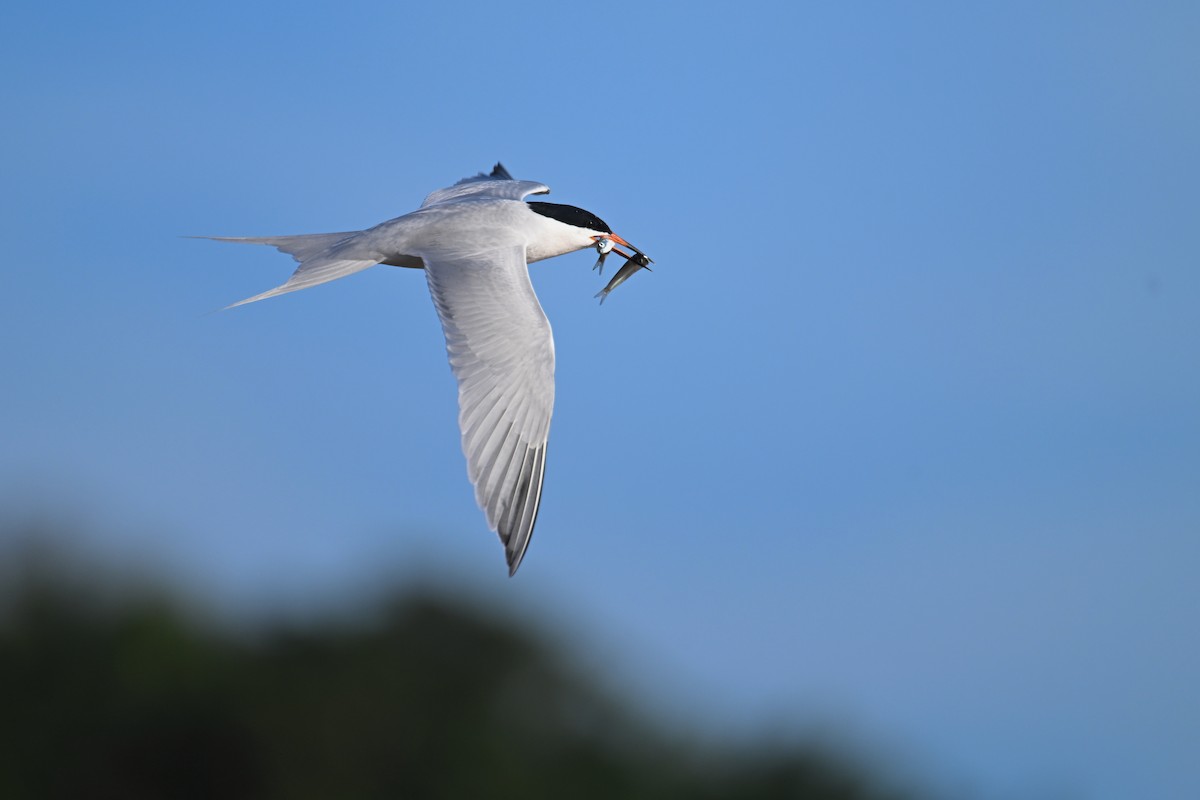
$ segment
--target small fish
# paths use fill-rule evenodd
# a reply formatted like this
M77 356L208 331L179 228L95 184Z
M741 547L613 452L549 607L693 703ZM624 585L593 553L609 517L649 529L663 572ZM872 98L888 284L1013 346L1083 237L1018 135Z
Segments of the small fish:
M598 270L600 275L603 275L603 267L608 254L612 251L614 244L610 239L602 238L596 241L596 247L599 257L593 269Z
M605 288L595 296L599 298L602 305L610 292L640 269L649 269L648 265L653 262L642 253L638 252L628 258L626 262L613 277Z

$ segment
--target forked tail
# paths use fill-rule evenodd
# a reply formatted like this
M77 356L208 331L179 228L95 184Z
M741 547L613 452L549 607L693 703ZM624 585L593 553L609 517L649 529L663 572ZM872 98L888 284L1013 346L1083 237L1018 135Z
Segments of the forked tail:
M380 263L383 257L356 250L355 241L360 231L347 232L268 237L195 237L227 242L269 245L292 256L300 265L287 282L271 290L232 304L227 309L275 296L321 284L358 272Z

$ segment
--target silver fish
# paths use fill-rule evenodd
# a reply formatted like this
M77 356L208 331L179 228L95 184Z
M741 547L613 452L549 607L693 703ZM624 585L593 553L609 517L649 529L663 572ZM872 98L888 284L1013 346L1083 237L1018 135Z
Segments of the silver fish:
M596 247L599 257L592 269L597 270L601 276L603 273L603 267L608 254L612 251L614 244L610 239L602 238L596 241Z
M602 305L610 292L640 269L649 269L648 265L653 261L641 252L635 252L613 277L605 288L596 295Z

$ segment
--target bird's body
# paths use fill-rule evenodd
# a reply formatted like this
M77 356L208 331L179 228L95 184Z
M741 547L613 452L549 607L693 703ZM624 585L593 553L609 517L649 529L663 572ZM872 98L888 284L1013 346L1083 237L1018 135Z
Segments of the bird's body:
M593 214L571 206L524 201L530 195L550 192L544 184L514 180L499 163L490 175L481 174L430 194L418 210L362 231L275 237L236 238L214 237L219 240L272 245L301 263L287 284L235 304L240 305L334 280L378 264L423 268L445 335L450 364L458 382L462 443L477 501L505 547L510 574L514 574L527 549L540 503L549 428L554 399L554 348L550 325L530 284L527 264L589 247L610 248L613 240L635 250L642 266L647 259Z

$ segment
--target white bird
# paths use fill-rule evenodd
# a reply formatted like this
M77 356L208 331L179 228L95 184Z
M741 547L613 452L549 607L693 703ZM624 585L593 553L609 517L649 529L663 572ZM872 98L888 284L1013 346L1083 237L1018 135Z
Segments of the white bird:
M284 285L229 306L237 306L331 281L380 264L424 269L432 298L443 327L450 364L458 383L462 446L477 502L504 546L510 575L514 575L529 545L540 505L549 428L554 402L554 347L550 325L531 286L527 264L594 246L600 254L598 269L615 242L633 250L624 266L600 294L600 298L651 261L595 215L574 206L524 201L527 196L550 193L546 184L515 180L499 162L490 175L482 173L430 194L418 210L362 231L270 237L202 237L222 241L271 245L292 256L300 265Z

